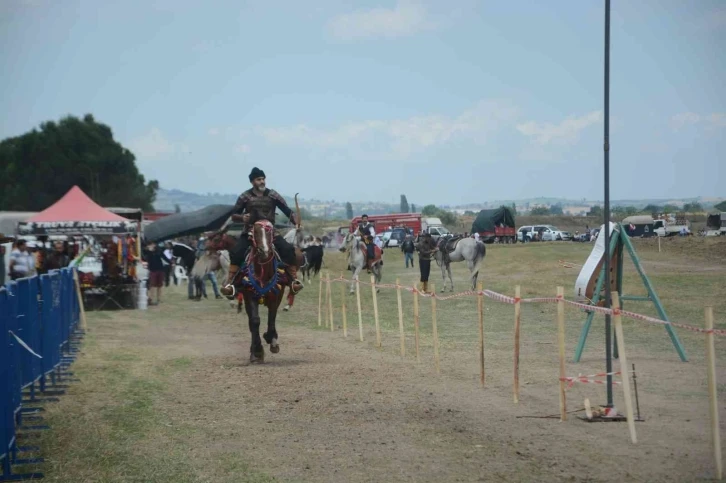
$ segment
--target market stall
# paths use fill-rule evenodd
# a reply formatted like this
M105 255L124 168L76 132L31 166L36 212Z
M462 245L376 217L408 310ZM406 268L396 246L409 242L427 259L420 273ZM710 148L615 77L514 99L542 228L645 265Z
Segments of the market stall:
M19 237L33 236L38 237L63 236L67 238L72 251L73 263L77 266L86 309L117 308L136 308L138 289L137 264L140 260L137 234L138 223L117 215L93 202L79 187L74 186L57 202L43 211L18 224L17 231Z

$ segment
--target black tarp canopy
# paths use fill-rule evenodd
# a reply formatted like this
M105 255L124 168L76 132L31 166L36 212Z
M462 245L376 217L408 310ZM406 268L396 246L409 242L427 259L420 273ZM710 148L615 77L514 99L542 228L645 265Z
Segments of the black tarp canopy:
M515 221L514 216L510 208L503 206L499 208L486 210L481 210L472 224L471 233L494 232L496 226L503 224L508 227L515 228Z
M193 212L178 213L164 217L148 225L144 229L144 238L147 242L164 240L203 233L209 231L214 231L220 229L232 214L234 210L234 205L211 205Z

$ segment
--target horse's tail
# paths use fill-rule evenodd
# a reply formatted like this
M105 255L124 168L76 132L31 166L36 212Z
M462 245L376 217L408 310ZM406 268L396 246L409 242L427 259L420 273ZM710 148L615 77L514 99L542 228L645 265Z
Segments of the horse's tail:
M477 273L478 271L481 263L485 257L486 255L486 248L485 244L481 241L476 241L477 247L477 255L474 261L476 270Z

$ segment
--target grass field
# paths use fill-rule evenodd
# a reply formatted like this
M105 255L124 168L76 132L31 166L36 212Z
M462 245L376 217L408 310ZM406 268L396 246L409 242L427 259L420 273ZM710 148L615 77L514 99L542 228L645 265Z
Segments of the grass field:
M587 425L572 417L567 421L516 418L517 416L558 414L558 369L555 306L522 304L520 404L512 404L513 306L485 299L486 387L479 387L477 309L475 296L438 302L438 329L441 342L441 374L434 372L430 299L420 298L421 362L414 360L412 294L403 292L407 356L400 358L396 290L381 289L378 298L383 348L375 348L371 287L361 286L365 341L359 343L355 296L348 295L348 284L332 283L335 332L318 325L318 280L314 280L297 299L291 312L279 315L282 353L261 366L247 366L249 335L246 322L224 301L185 301L186 286L170 290L159 307L144 311L91 313L82 355L72 369L82 381L73 384L60 403L47 405L46 422L53 427L41 440L46 463L42 468L48 481L335 481L415 480L420 481L690 481L712 476L703 335L678 329L690 362L681 363L663 327L624 320L628 360L636 364L641 412L647 421L638 425L639 445L630 446L626 424ZM713 305L717 327L726 328L726 246L720 239L663 239L660 254L654 241L636 241L636 248L671 320L703 326L703 307ZM554 296L560 284L570 300L578 270L561 267L558 260L582 264L593 246L562 242L488 246L480 278L486 288L512 296L518 284L524 296ZM596 317L580 364L570 362L586 314L568 307L566 337L569 376L605 371L603 317ZM399 250L386 251L383 282L415 285L419 269L405 269ZM606 401L603 386L576 385L568 391L568 409L578 409L586 396L595 404ZM636 275L626 260L625 291L632 296L646 294ZM336 278L345 265L342 254L329 250L325 255L326 269ZM455 264L455 292L468 290L468 274L463 264ZM651 304L631 301L625 309L655 316ZM721 409L726 402L726 371L717 371ZM341 299L346 298L348 339L342 337ZM726 343L717 339L718 366L726 361ZM614 389L616 407L624 411L620 387ZM431 280L441 288L440 271L433 265Z

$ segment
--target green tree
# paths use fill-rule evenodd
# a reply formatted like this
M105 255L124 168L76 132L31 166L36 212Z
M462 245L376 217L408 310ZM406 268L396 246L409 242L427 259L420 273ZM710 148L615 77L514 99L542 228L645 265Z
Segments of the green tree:
M726 212L726 201L724 201L715 205L714 204L714 209L715 209L722 212Z
M411 204L411 211L409 212L413 213L416 213L416 208L415 204Z
M549 214L556 215L560 215L564 214L562 205L558 203L551 206L550 206L549 210Z
M346 214L346 218L351 219L354 217L353 212L353 208L351 203L350 202L346 202L345 206Z
M550 213L550 209L546 207L542 206L537 206L539 207L532 208L530 212L531 215L536 216L540 216L549 215Z
M457 217L455 213L449 211L443 210L439 210L436 215L441 220L444 225L453 226L457 223Z
M58 122L49 121L40 124L39 128L19 136L8 138L0 142L0 206L7 210L40 211L52 204L76 184L98 203L107 206L126 206L152 211L159 184L155 179L147 182L136 166L134 155L114 139L111 128L95 121L92 115L88 114L81 119L71 116L63 118Z
M666 204L663 208L663 212L666 213L671 213L679 211L679 209L677 206L673 205Z
M694 202L690 203L686 203L683 208L683 211L687 213L695 213L704 212L703 208L701 204L697 202Z
M603 210L601 206L597 205L591 207L587 214L587 216L599 217L603 216Z
M435 205L431 204L429 205L423 206L425 207L421 210L421 214L425 216L436 216L436 215L439 210Z
M659 213L663 212L663 207L653 204L648 204L648 205L644 207L643 212L646 213L650 214Z
M516 215L518 214L516 206L516 203L513 202L510 207L513 214Z
M175 204L174 207L175 214L176 213L181 213L181 208L179 204Z
M405 194L401 194L400 205L400 213L408 213L409 211L409 205Z

